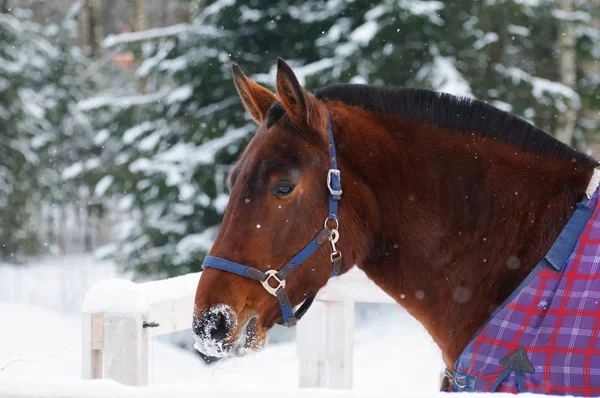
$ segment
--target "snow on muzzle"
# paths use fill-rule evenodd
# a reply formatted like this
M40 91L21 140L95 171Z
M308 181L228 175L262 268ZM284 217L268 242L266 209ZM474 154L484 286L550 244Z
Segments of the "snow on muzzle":
M216 304L193 319L193 329L195 341L194 347L203 354L212 357L220 358L230 355L241 356L260 349L264 345L256 339L256 325L257 317L252 317L246 320L241 330L238 330L238 318L230 306L223 304ZM237 336L234 336L237 330Z
M214 357L222 357L226 355L229 348L226 342L231 340L233 332L237 326L237 318L230 306L223 304L218 304L201 313L199 317L195 317L193 321L193 329L195 341L194 347L203 354Z

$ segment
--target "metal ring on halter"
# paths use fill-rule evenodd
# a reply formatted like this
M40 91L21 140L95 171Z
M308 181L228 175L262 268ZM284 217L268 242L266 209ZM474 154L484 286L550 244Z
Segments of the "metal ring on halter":
M261 283L268 292L274 296L277 296L277 293L280 289L285 287L286 283L285 279L282 280L277 276L278 270L268 270L264 273L268 276L264 281L261 281ZM272 287L269 283L269 279L273 279L279 284L275 287Z
M327 225L329 221L335 221L336 225L335 229L338 230L339 228L339 222L337 218L329 218L329 217L325 219L324 224L324 228L327 229Z

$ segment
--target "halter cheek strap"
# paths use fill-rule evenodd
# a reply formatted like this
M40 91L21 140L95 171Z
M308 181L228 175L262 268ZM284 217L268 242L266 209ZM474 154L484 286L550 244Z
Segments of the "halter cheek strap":
M309 296L295 312L285 290L286 278L325 243L330 241L332 252L330 256L332 267L331 277L338 275L341 270L342 260L342 255L336 246L339 236L338 203L342 196L340 172L337 166L337 162L333 127L330 115L328 115L329 149L331 166L327 174L328 201L329 211L322 230L299 252L282 266L279 270L268 270L264 272L249 266L213 256L207 256L204 261L203 268L214 268L239 275L246 278L254 280L261 283L265 290L275 297L280 307L283 319L277 322L288 327L294 326L310 307L316 295ZM335 227L331 229L327 225L331 222L335 223Z

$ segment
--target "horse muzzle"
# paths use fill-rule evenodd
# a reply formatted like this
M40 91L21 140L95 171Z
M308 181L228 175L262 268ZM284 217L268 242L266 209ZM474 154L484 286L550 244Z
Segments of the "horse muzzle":
M195 341L194 348L205 355L218 358L230 356L242 356L254 351L258 351L264 346L264 342L259 338L259 334L257 328L257 317L253 316L245 320L243 325L241 325L237 316L233 310L228 305L222 304L218 304L211 307L194 317L193 322L193 330Z

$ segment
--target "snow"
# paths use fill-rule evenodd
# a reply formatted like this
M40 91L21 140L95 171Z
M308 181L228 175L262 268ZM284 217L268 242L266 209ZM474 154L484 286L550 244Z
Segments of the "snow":
M153 151L160 142L163 135L163 130L158 130L149 135L140 141L138 145L139 150L143 152L149 152Z
M167 96L166 101L169 105L175 102L182 102L189 99L193 94L193 85L187 84L188 85L183 85L174 90Z
M333 68L336 65L343 62L341 59L333 58L323 58L323 59L309 64L303 65L299 62L294 60L285 60L292 67L295 74L300 85L304 85L307 77L311 76L325 70ZM276 79L276 66L273 66L268 74L257 74L252 76L252 79L258 83L268 84ZM355 47L355 42L351 44Z
M540 4L540 0L515 0L515 3L521 4L530 7L538 7Z
M20 265L0 264L0 302L10 302L39 305L44 308L67 312L79 313L87 290L98 281L108 278L121 277L127 277L127 275L119 274L115 265L108 261L100 261L89 255L78 255L34 259L30 264Z
M545 93L569 99L571 103L569 107L576 110L580 108L581 104L579 95L571 88L561 83L538 77L533 76L519 68L513 67L507 67L501 64L496 64L494 69L498 72L512 79L514 84L518 84L520 81L524 81L532 85L532 93L540 103L547 103L547 98L544 97ZM556 106L561 111L566 111L568 107L559 97Z
M128 129L123 133L123 137L122 139L125 144L130 144L138 138L143 134L151 130L155 127L155 122L146 121L139 124Z
M182 71L188 66L188 58L184 56L181 56L176 58L164 60L159 66L161 70L169 72L170 74L174 74L175 72Z
M37 384L45 380L62 381L71 384L80 379L81 337L81 322L78 316L69 315L29 305L0 302L0 323L3 327L0 333L0 370L0 396L3 396L3 389L7 382L18 380L31 384ZM154 383L175 382L181 377L194 378L196 372L203 370L206 366L201 363L196 355L155 339L152 344L154 361L152 365Z
M32 90L26 89L19 89L18 94L21 98L21 104L23 107L23 111L35 119L42 119L45 114L44 109L38 105L37 101L29 100L36 95Z
M171 91L167 90L164 90L145 95L121 96L115 96L114 93L101 94L84 100L77 103L77 109L80 111L89 111L108 106L111 106L116 108L123 107L128 107L134 105L143 105L150 104L161 101Z
M150 175L156 173L164 173L166 176L166 184L170 186L178 186L187 182L192 176L195 166L212 163L218 151L234 143L247 135L250 131L248 127L233 129L227 132L221 137L209 141L199 146L189 143L179 143L151 158L139 158L132 163L129 168L132 173L140 172ZM133 128L135 130L130 134L126 134L128 142L135 135L143 129L141 127L149 127L140 125Z
M439 1L431 1L409 0L400 0L401 7L409 10L412 14L417 15L426 15L430 16L441 10L445 7L444 3Z
M316 44L319 46L323 46L337 42L342 36L344 34L350 29L352 22L349 18L339 18L329 29L326 35L321 37L317 39Z
M455 59L452 57L444 57L439 55L434 55L433 63L423 66L417 73L417 79L429 79L434 89L439 91L448 93L459 96L473 96L470 86L457 69L455 65ZM433 45L431 51L435 54L437 54L437 49Z
M490 102L493 106L497 107L497 108L506 112L511 112L513 108L514 107L510 104L502 101L496 100Z
M248 128L240 128L228 131L223 136L209 141L199 146L188 143L178 143L169 149L164 151L156 156L152 160L146 159L138 159L130 165L130 170L133 172L141 171L146 173L163 172L167 175L167 179L166 183L171 186L178 185L185 180L188 172L193 171L195 165L208 164L212 162L218 151L246 136L249 133Z
M101 145L110 137L110 133L108 129L102 129L97 132L93 140L95 145Z
M354 387L357 391L381 393L392 391L407 391L407 384L412 390L424 393L432 393L438 390L440 373L443 369L438 351L429 338L413 320L400 311L387 311L375 321L370 320L369 324L357 329L355 341L354 374ZM3 326L0 336L0 369L15 360L40 361L36 363L20 361L13 363L0 372L0 397L7 381L20 380L38 383L44 380L63 381L74 384L80 376L80 323L78 318L26 305L0 303L0 322ZM298 367L295 342L290 342L267 346L263 351L241 358L230 358L210 366L205 365L195 354L164 343L158 339L152 341L152 384L179 383L214 386L222 389L235 385L242 387L248 392L261 391L266 385L270 390L293 391L297 389ZM44 333L40 336L40 325L44 325Z
M443 26L444 22L437 13L445 7L444 3L439 1L431 1L409 0L399 0L399 3L402 8L408 10L411 14L416 15L426 16L429 20L432 23L439 26Z
M159 49L156 54L152 57L148 57L144 59L144 61L136 71L135 74L136 78L148 76L152 69L161 64L175 47L175 43L174 40L169 40L169 41L161 43Z
M95 187L95 195L99 197L102 197L110 187L114 181L114 177L110 175L107 175L103 177L98 182Z
M86 0L79 0L74 2L73 2L71 6L69 8L65 16L63 21L63 25L65 25L74 21L77 16L84 6L85 6Z
M246 6L247 5L242 5L240 8L240 12L241 14L239 18L238 22L242 24L246 22L255 22L259 20L265 14L261 11L256 9L252 9Z
M80 377L81 339L79 307L68 314L42 308L31 304L60 305L59 300L50 296L59 292L63 283L71 289L81 290L90 280L106 274L106 266L78 258L57 258L50 262L28 267L21 279L6 278L5 267L0 268L0 369L8 365L0 374L0 396L6 393L8 388L21 388L28 385L33 389L45 383L58 383L57 391L66 394L71 386L76 386ZM356 320L354 367L354 387L358 396L364 396L367 392L376 394L412 390L425 394L437 392L443 366L438 348L419 324L396 305L358 305ZM213 387L219 391L234 387L243 389L249 395L263 390L297 392L298 368L293 330L276 327L275 332L285 332L291 335L285 343L270 343L263 351L240 358L230 358L208 366L195 353L165 343L161 337L151 340L151 384L166 391ZM145 283L132 291L135 300L140 294L146 297L146 304L176 297L182 291L188 292L197 286L199 274L191 274L168 280ZM30 293L39 288L48 294L35 296L28 304L6 303L18 298L4 293L5 282L16 290ZM125 281L116 289L113 281L95 285L107 288L93 295L116 294L131 287ZM107 304L122 310L122 303L126 298L119 295L99 304L104 308ZM71 264L90 264L86 269L87 278L80 278ZM45 269L53 269L53 274L68 276L66 280L49 276ZM191 345L194 339L189 329L182 334ZM154 287L165 282L173 286L167 289ZM86 310L98 309L91 306L89 295ZM61 271L63 264L69 264L65 271ZM83 393L93 393L89 387Z
M82 310L85 313L95 313L106 312L126 314L140 313L147 312L149 308L148 304L142 291L140 290L138 285L129 280L113 278L100 281L93 286L86 295L83 303Z
M211 307L207 312L208 318L203 321L195 320L195 330L201 325L201 335L194 334L195 343L194 348L199 351L213 357L223 357L226 355L226 351L223 345L223 340L216 340L212 338L212 331L217 328L217 319L224 319L227 326L228 333L224 338L228 340L232 337L231 332L237 325L237 317L230 306L223 304L218 304Z
M557 19L565 21L576 21L580 22L589 23L591 19L591 15L587 12L581 11L568 12L568 11L557 9L552 10L552 15Z
M231 106L239 103L239 97L230 97L218 102L201 108L194 112L194 115L199 118L207 116L219 110L225 109Z
M135 42L168 37L172 36L176 36L186 32L190 31L191 25L189 24L183 23L161 28L155 28L138 32L129 32L109 35L102 41L102 47L106 49L119 45Z
M163 302L181 297L187 296L189 291L195 291L199 282L200 277L200 273L192 273L183 275L165 280L152 281L143 283L138 285L139 293L143 294L147 303L150 304Z
M475 49L479 50L490 44L498 41L499 37L497 33L493 32L487 32L481 38L476 41L473 45Z
M219 194L214 201L213 204L219 213L224 213L225 210L229 200L229 196L225 194Z
M530 35L530 29L526 27L512 24L508 24L507 27L507 31L512 34L526 37Z
M32 385L26 381L16 380L0 386L0 394L6 394L13 398L51 397L62 398L101 398L112 397L135 398L162 398L166 397L189 398L207 397L216 398L242 397L249 398L300 398L385 398L409 396L416 398L447 398L448 393L428 393L416 392L413 386L403 388L400 394L396 391L363 392L363 391L323 389L288 389L284 391L271 389L269 384L258 386L249 392L245 384L226 383L217 385L204 384L188 385L166 384L154 385L147 387L134 387L124 386L109 380L80 381L67 383L53 380ZM515 398L511 393L492 393L494 394L470 393L468 397L479 398ZM542 396L523 392L519 397L527 398L542 397Z
M350 40L364 46L368 44L371 40L377 33L380 27L376 21L371 20L366 22L355 29L350 35Z
M217 0L207 7L204 8L197 18L195 23L199 24L203 22L208 17L215 14L219 13L223 8L231 6L235 4L235 0Z
M202 252L200 251L208 252L212 246L217 234L219 228L217 225L206 229L201 233L187 235L178 242L176 247L176 251L183 261L187 259L195 252Z
M343 0L329 0L313 10L310 3L306 3L299 5L288 5L287 10L292 17L304 23L312 23L325 20L332 17L340 14L344 7Z

